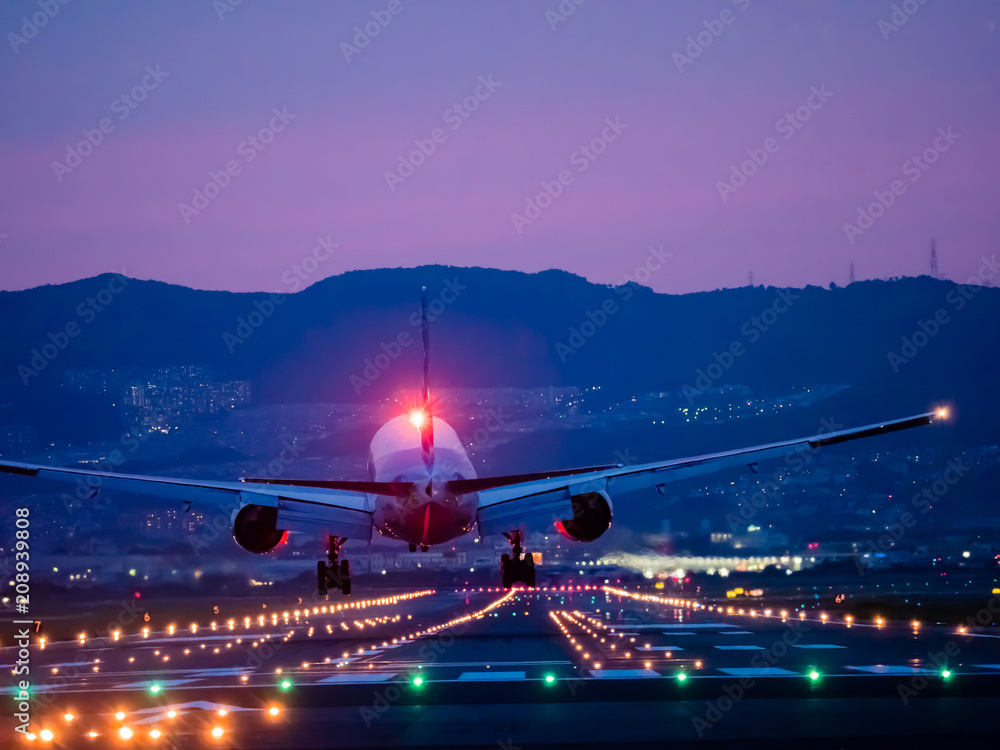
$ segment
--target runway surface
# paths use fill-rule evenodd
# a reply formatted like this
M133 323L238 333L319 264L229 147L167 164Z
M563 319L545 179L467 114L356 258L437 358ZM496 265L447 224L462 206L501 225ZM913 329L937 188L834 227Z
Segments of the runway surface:
M508 591L493 589L397 592L277 608L224 611L217 620L125 627L104 637L38 644L31 652L31 740L7 729L4 738L53 747L364 747L387 746L457 747L606 746L687 741L720 745L809 747L928 746L948 738L995 739L1000 706L1000 634L997 629L914 622L850 622L813 611L780 611L762 602L713 602L605 587ZM0 662L10 675L18 658L14 648L0 649ZM17 686L2 691L16 698Z

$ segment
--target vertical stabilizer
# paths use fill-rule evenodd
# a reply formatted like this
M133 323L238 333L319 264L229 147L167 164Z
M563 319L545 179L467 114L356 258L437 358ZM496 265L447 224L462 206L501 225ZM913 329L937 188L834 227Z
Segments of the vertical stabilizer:
M421 312L423 358L423 380L421 408L425 416L424 423L421 428L421 449L424 463L429 470L432 466L434 458L433 451L433 413L430 406L429 387L429 328L427 294L427 289L425 285L422 289Z

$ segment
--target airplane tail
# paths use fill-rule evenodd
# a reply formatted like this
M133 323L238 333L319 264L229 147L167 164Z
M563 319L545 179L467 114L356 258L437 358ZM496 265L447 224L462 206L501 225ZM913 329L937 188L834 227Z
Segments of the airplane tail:
M421 408L425 416L421 431L421 450L424 463L429 470L432 466L434 460L433 415L430 404L429 387L429 328L427 294L427 289L425 285L422 289L421 313L423 357L423 380Z

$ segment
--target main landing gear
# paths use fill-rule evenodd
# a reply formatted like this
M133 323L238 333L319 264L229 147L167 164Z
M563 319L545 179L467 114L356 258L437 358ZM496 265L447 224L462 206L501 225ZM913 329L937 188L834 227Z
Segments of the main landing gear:
M340 589L346 597L350 595L351 587L349 561L345 560L338 562L340 548L347 539L330 536L328 553L329 565L323 559L317 562L318 589L320 596L324 596L332 589Z
M505 553L501 557L501 569L504 589L510 589L515 583L522 583L528 587L535 587L535 572L534 559L530 553L522 556L523 550L521 546L521 533L518 529L510 533L504 532L505 536L511 544L513 557Z

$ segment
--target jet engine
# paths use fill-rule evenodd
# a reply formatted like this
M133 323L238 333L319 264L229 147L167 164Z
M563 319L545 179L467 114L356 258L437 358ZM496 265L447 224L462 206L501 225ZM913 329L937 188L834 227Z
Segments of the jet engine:
M288 532L277 528L277 508L253 504L249 504L236 511L233 517L233 535L236 542L241 548L252 553L261 554L271 551L285 540Z
M572 507L574 514L574 518L556 522L556 530L561 534L574 541L590 542L595 540L605 533L612 523L612 510L610 498L605 492L593 491L571 496Z

